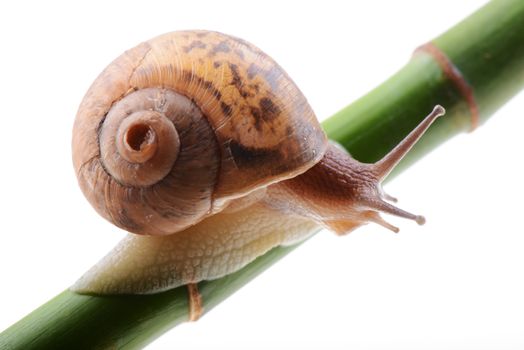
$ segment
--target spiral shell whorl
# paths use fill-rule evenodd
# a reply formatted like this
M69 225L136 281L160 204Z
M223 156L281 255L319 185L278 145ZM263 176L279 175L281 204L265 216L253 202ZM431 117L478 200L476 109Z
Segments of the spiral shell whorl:
M207 120L198 107L188 98L169 89L159 88L144 88L130 93L113 104L99 127L99 145L100 157L95 157L93 162L96 172L88 171L80 172L79 178L85 193L100 213L118 226L135 233L152 234L169 234L189 226L211 210L212 192L216 183L219 159L215 136ZM86 178L94 174L95 178Z
M143 187L150 186L162 180L171 170L179 154L180 140L173 121L178 115L165 115L166 105L175 105L182 99L174 93L159 89L144 89L132 93L115 103L104 120L100 132L100 150L103 164L110 174L119 182L126 186L137 187Z
M178 155L179 140L175 130L169 122L165 122L163 115L156 112L147 111L137 112L128 118L120 125L117 135L116 143L119 154L126 160L131 163L144 163L151 159L155 154L158 148L158 138L155 126L172 134L168 136L174 145L174 154Z

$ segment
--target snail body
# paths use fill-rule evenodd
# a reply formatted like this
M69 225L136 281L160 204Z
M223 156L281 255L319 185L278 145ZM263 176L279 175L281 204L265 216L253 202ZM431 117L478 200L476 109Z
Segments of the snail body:
M290 245L300 242L318 230L319 226L313 221L272 210L262 203L258 202L252 205L233 212L223 211L209 217L197 224L175 234L158 236L128 235L111 251L76 282L71 289L77 292L91 294L147 294L165 291L186 284L223 277L240 269L257 257L265 253L275 246Z
M221 277L237 270L275 246L295 243L309 236L321 226L342 235L368 222L375 222L394 231L399 230L379 217L378 211L405 217L422 224L425 219L397 208L386 201L393 198L384 193L380 183L443 111L439 106L390 153L374 164L360 163L328 141L305 97L280 66L264 53L245 41L215 32L185 31L165 34L127 51L103 71L90 88L80 106L73 132L73 161L81 189L96 210L114 224L137 235L129 235L106 257L73 286L73 290L92 293L152 293L189 283Z

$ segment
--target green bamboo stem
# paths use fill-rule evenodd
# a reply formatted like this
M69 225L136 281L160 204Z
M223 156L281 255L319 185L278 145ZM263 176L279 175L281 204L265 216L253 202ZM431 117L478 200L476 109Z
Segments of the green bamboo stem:
M463 95L444 73L434 58L426 53L418 53L402 69L380 86L324 122L324 127L329 137L341 143L358 159L365 161L376 161L400 140L438 103L447 108L447 116L439 119L393 175L448 139L471 128L470 108ZM66 290L0 334L0 348L15 349L91 349L108 348L131 349L143 347L160 335L188 318L187 290L184 286L169 291L147 296L96 296L80 295ZM480 111L480 118L483 122L524 86L524 0L495 0L433 41L451 60L473 89L475 99ZM217 280L198 283L206 313L296 247L274 249L236 273Z

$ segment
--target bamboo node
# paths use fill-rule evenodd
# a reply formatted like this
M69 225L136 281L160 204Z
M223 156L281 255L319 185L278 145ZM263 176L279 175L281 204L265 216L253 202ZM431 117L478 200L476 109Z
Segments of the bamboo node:
M421 53L426 53L433 57L440 67L445 75L456 87L465 100L468 105L471 117L471 125L470 132L474 131L480 124L480 120L479 109L474 94L472 86L468 83L463 75L444 52L437 47L434 43L429 42L416 49L414 54Z

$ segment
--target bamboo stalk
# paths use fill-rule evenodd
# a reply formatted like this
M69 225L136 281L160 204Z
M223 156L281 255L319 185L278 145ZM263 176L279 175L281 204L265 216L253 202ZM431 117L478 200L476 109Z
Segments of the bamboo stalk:
M407 65L380 86L324 122L323 126L330 137L341 143L358 159L365 161L375 161L391 149L438 103L446 107L448 115L438 121L393 175L456 134L470 130L475 122L471 98L478 109L479 122L484 121L524 86L524 2L520 0L495 0L435 40L433 44L456 68L462 79L474 92L469 97L445 69L442 61L430 50L419 50ZM159 294L144 296L94 296L80 295L66 290L0 334L0 348L16 349L49 348L111 348L132 349L144 346L160 335L188 318L187 288L181 287ZM296 247L274 249L236 273L217 280L198 283L206 313Z

